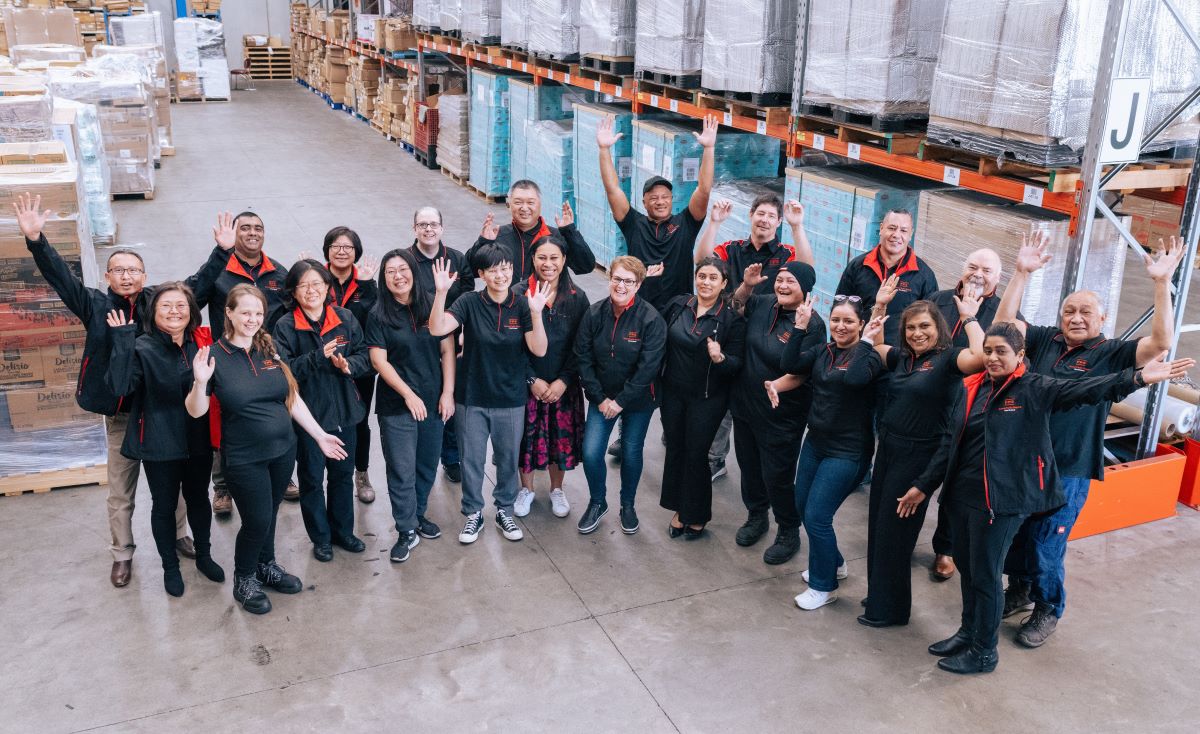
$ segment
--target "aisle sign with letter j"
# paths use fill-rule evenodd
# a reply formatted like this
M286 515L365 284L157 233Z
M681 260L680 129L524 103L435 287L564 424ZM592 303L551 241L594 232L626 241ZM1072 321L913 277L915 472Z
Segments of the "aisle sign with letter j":
M1139 156L1143 140L1151 89L1151 80L1147 77L1113 79L1110 93L1105 126L1102 133L1103 138L1099 159L1102 164L1135 162Z

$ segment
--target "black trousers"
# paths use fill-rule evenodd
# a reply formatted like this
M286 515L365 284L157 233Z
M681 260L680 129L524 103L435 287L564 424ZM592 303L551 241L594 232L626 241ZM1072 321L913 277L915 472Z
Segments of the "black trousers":
M361 421L356 425L356 446L353 453L355 470L364 472L368 470L371 444L371 433L369 421L371 404L376 384L376 375L372 374L368 376L357 378L355 382L357 389L366 409L366 413Z
M354 493L353 476L356 447L356 427L329 432L342 440L348 456L341 460L328 459L314 439L297 426L297 474L302 518L307 532L314 545L330 544L333 538L344 538L353 534L354 518Z
M666 446L661 489L660 506L679 513L682 524L706 524L711 520L712 490L711 470L708 460L708 451L727 410L729 397L727 392L707 397L695 392L664 386L661 414L662 428Z
M932 540L932 544L935 554L939 555L950 556L954 556L954 547L950 532L950 521L946 505L939 504L937 525Z
M296 450L294 445L287 452L275 458L247 464L222 465L227 485L242 522L235 543L235 572L237 576L248 576L256 572L258 563L269 563L275 560L274 541L277 513L296 463Z
M801 522L795 503L796 466L801 447L803 431L783 431L766 421L747 421L734 418L734 447L740 470L742 499L747 509L753 513L772 510L779 528L799 528Z
M208 485L212 467L212 452L205 452L201 455L179 460L142 462L152 498L151 517L151 530L165 570L179 569L179 562L176 547L176 513L179 497L182 492L197 554L202 557L211 555L210 529L212 516L208 496Z
M1005 556L1016 533L1025 519L1023 515L996 516L991 520L987 512L951 502L948 506L952 534L955 540L956 562L960 576L963 601L961 629L971 635L975 647L986 651L995 649L998 641L998 632L1002 619L1004 599L1002 572Z

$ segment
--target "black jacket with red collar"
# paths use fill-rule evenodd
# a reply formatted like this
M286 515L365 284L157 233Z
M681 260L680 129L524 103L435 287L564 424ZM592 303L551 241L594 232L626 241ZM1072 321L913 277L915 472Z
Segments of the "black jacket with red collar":
M574 224L570 224L559 229L549 225L540 217L535 227L528 231L518 230L514 223L500 226L495 240L487 240L480 236L466 254L467 263L471 263L476 251L485 244L494 242L507 248L512 256L513 274L512 283L524 283L533 272L533 243L546 236L557 237L567 244L567 266L577 274L589 274L595 269L596 261L594 254Z
M331 432L356 426L366 414L366 408L353 380L371 372L368 351L364 341L362 329L349 311L328 304L317 331L302 310L298 308L278 320L272 333L280 359L290 368L296 380L300 394L314 417L324 430ZM350 366L350 376L338 370L324 354L324 345L335 338L338 342L337 353L345 357Z
M355 265L351 277L343 284L334 275L334 284L330 291L329 296L334 306L350 311L355 317L360 327L365 329L366 320L377 299L378 291L377 281L370 279L361 279ZM326 263L326 268L332 273L330 266Z
M252 268L235 255L231 256L211 287L203 292L197 290L196 297L201 306L208 305L209 325L215 335L220 336L224 330L225 303L230 291L238 284L256 285L267 297L268 307L264 317L264 328L271 330L285 311L285 284L289 269L264 253L258 267Z
M935 275L931 268L909 248L894 268L886 268L880 254L880 248L878 244L874 249L851 260L843 272L836 291L837 295L857 296L862 299L865 316L874 306L878 290L884 280L894 274L899 276L898 289L886 312L889 317L884 326L885 343L897 347L902 346L899 333L900 316L904 310L915 301L930 298L938 289Z
M775 277L785 264L795 259L795 250L794 246L781 243L776 236L760 248L756 248L750 239L728 241L715 247L713 251L714 256L728 263L728 279L725 291L732 294L742 283L745 269L752 264L762 264L762 275L767 279L752 290L753 295L768 295L773 293Z
M1134 380L1135 370L1131 368L1105 376L1065 380L1028 372L1023 362L1000 386L990 393L984 415L984 435L983 476L985 501L991 515L1026 515L1047 512L1063 505L1065 500L1052 446L1051 413L1105 401L1119 401L1139 387ZM988 374L984 372L966 377L950 414L950 422L937 454L925 472L914 482L914 486L928 495L940 485L953 492L961 439L975 398ZM947 501L945 488L940 501Z
M607 297L592 304L585 313L578 329L574 350L583 388L589 401L597 405L607 398L613 399L625 410L636 411L651 410L659 404L661 392L657 385L666 347L666 324L656 308L637 296L619 316L615 315L611 299Z

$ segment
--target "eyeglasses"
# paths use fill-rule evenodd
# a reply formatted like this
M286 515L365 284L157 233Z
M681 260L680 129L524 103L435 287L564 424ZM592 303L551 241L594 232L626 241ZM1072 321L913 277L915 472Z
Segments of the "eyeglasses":
M414 224L414 228L421 229L426 229L433 230L441 227L443 225L439 222L418 222Z
M108 272L120 277L127 275L134 276L140 275L144 273L144 269L136 267L118 267L114 268L110 268Z
M174 303L160 302L157 306L157 310L165 312L179 312L181 313L189 311L188 303Z
M296 286L296 290L303 291L318 291L327 288L327 285L323 282L319 282L317 283L301 283Z
M833 303L838 304L848 302L854 304L860 304L862 301L861 297L852 295L849 296L845 295L835 295L833 299Z
M352 245L348 245L337 244L329 246L330 251L345 252L350 252L355 250L355 247Z
M637 280L632 278L611 277L610 280L613 285L619 286L623 286L627 288L632 288L637 284Z

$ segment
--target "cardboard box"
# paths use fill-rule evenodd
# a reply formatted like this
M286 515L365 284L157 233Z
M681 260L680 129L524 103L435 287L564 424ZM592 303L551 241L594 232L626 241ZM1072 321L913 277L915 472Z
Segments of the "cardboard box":
M0 388L29 383L44 383L44 369L41 355L37 347L25 347L0 350Z
M43 231L51 245L62 257L78 261L80 253L79 224L74 217L66 219L48 219L44 227ZM26 246L24 236L13 218L0 218L0 260L31 258L31 254Z
M71 163L0 166L0 211L11 211L18 195L26 191L42 198L41 206L58 218L70 218L79 214L80 192L78 188L79 174L76 164Z
M43 379L49 384L72 384L76 382L82 365L83 357L83 345L74 343L63 343L58 345L38 347L41 358Z
M67 426L83 421L94 420L93 416L78 406L75 400L75 386L70 384L13 390L6 395L13 430L19 432Z
M53 43L82 46L82 39L74 12L68 8L43 9L39 8L6 8L3 13L5 30L9 48L17 45Z

